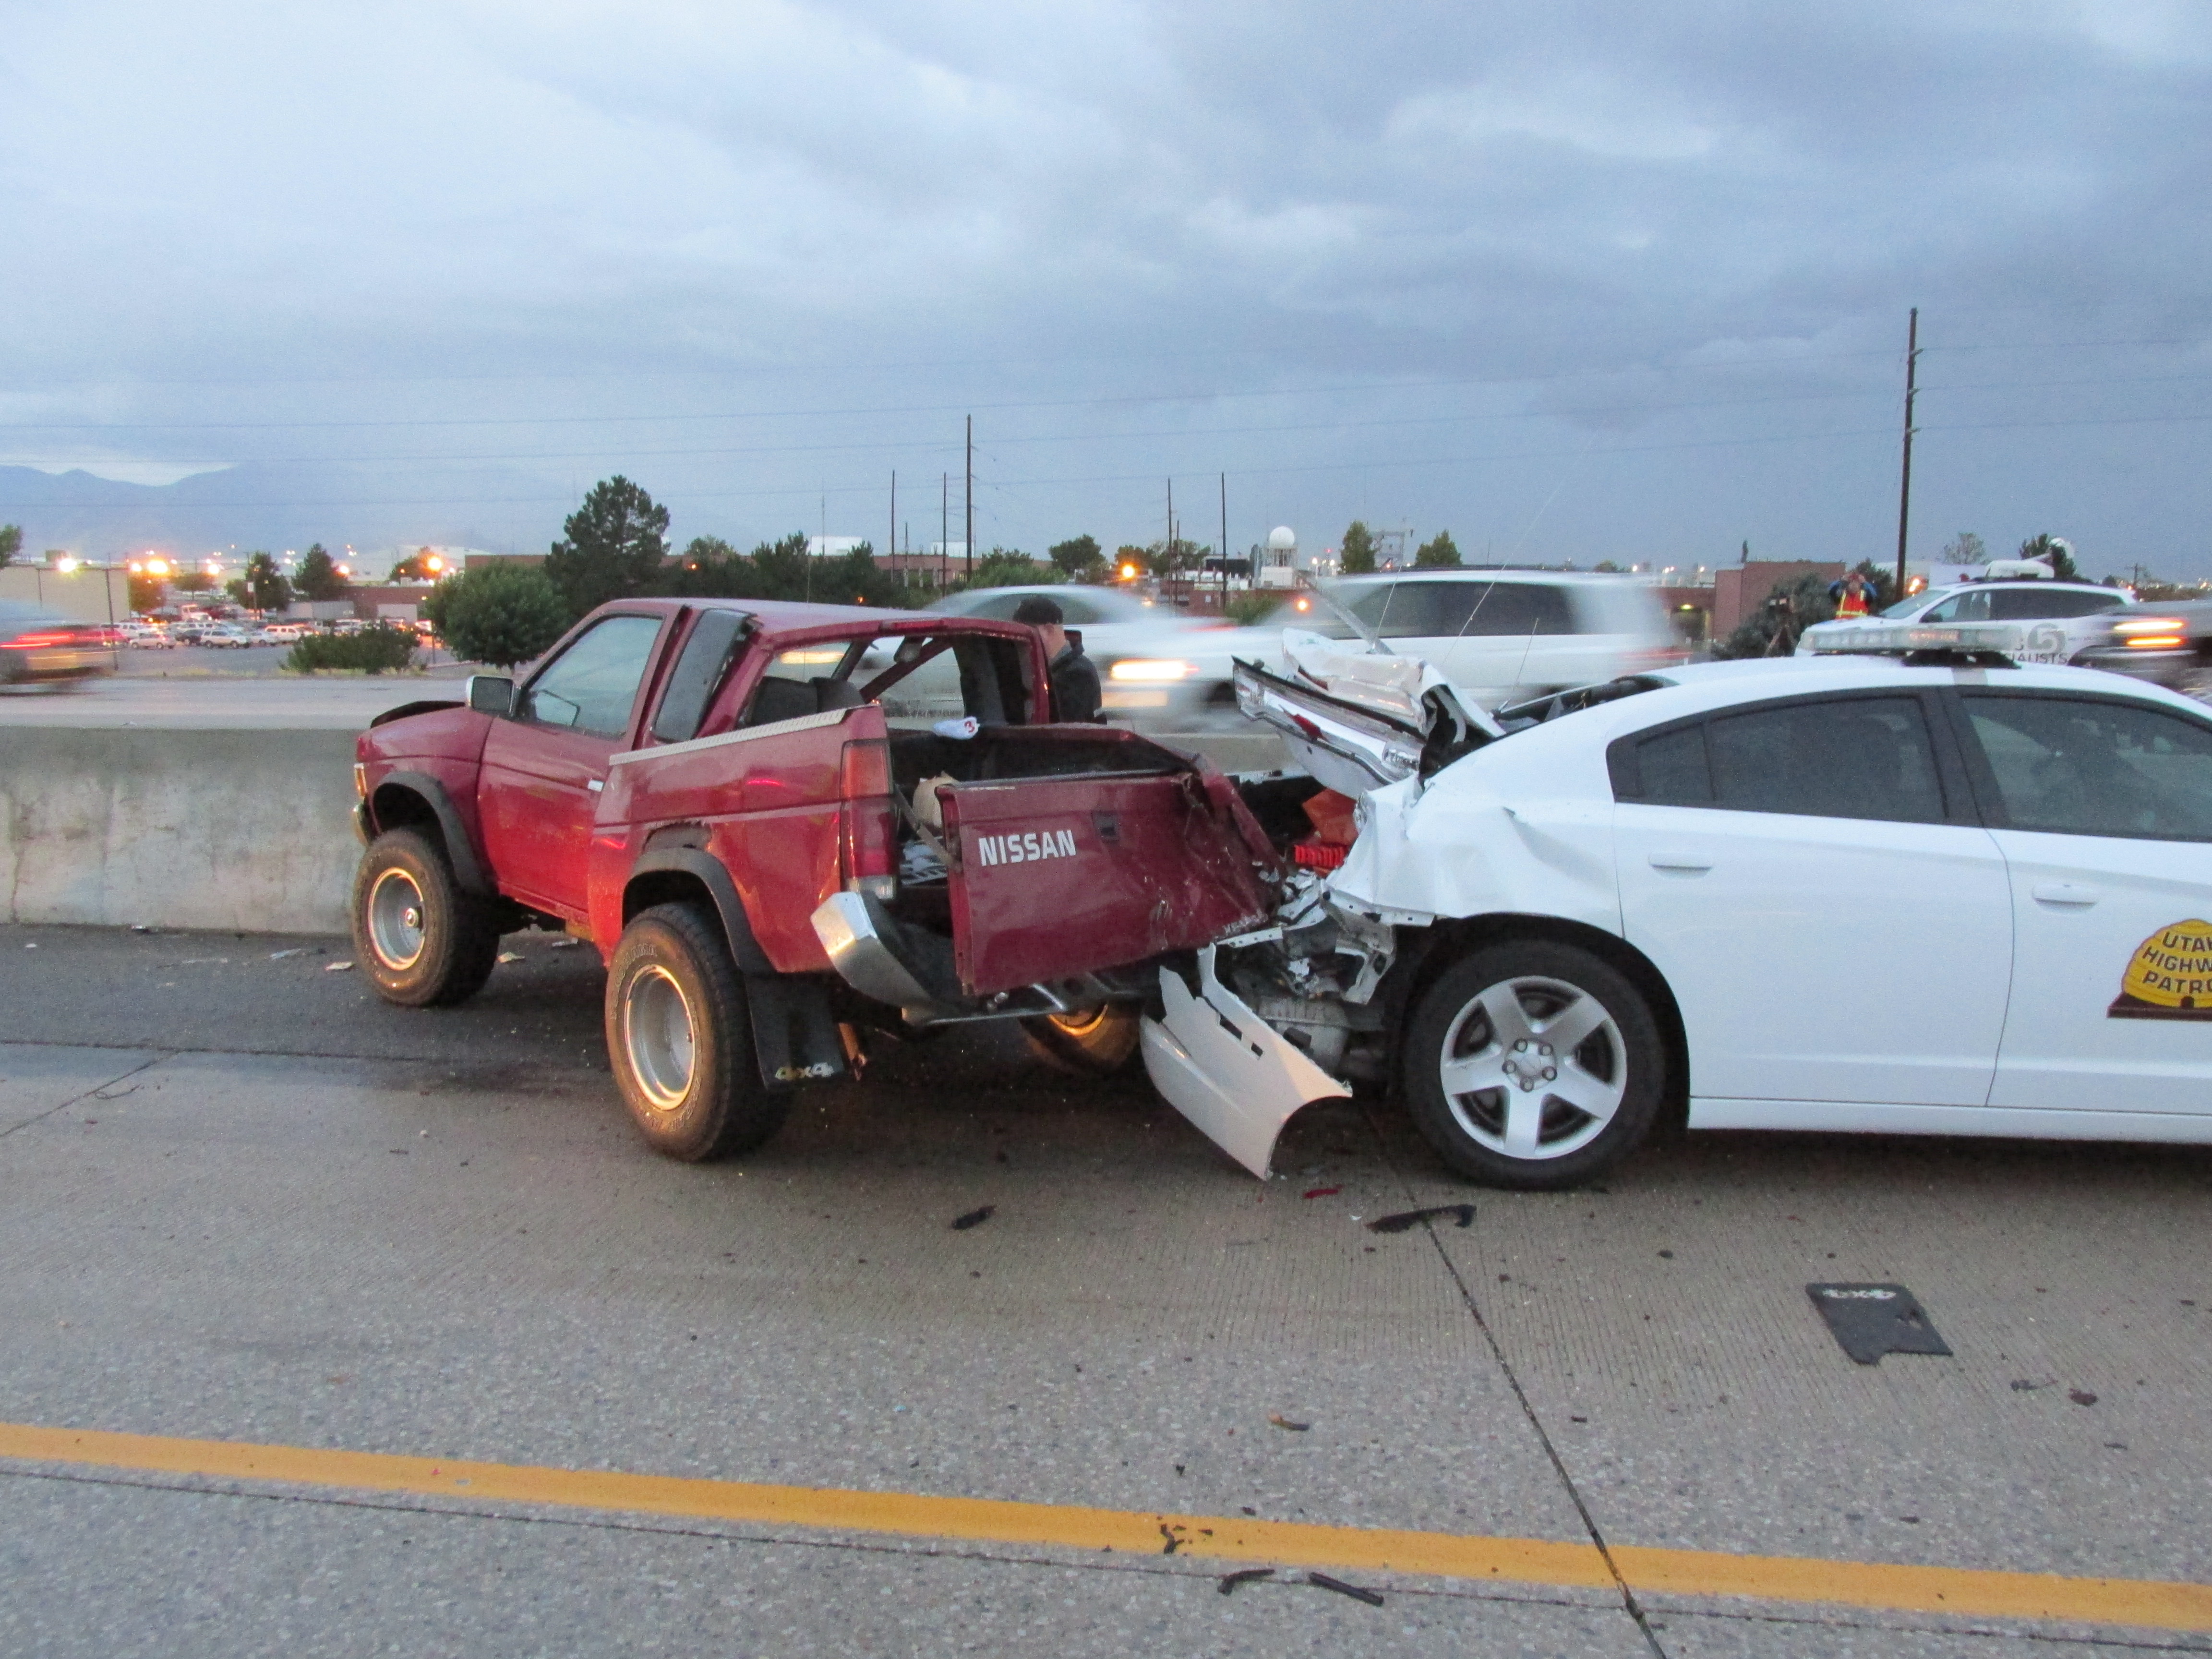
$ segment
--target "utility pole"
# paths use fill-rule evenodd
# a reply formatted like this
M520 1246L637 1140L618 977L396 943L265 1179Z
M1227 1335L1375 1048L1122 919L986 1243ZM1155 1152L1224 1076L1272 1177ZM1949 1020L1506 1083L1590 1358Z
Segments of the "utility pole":
M1177 556L1176 525L1172 490L1172 479L1170 476L1166 481L1167 538L1163 561L1172 567Z
M895 468L891 473L890 495L890 507L888 549L893 558L895 567L898 548L896 492L897 475Z
M967 418L966 457L966 485L964 499L965 525L965 540L964 550L967 577L972 579L974 573L974 544L975 537L973 504L974 472L973 459L973 421L971 413Z
M1895 599L1901 599L1905 596L1907 547L1914 410L1917 391L1917 307L1911 309L1909 324L1899 525L1897 546Z
M1222 614L1226 618L1226 604L1229 584L1226 518L1225 471L1220 476L1221 535L1220 541L1220 593Z
M941 509L939 589L948 586L949 568L949 473L941 474Z

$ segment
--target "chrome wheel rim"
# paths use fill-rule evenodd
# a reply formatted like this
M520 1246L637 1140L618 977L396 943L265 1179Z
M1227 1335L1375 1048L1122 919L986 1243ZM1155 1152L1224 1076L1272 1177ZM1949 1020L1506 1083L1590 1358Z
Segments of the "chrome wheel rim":
M404 869L391 868L379 873L368 900L368 930L371 945L382 966L394 972L405 972L419 960L426 945L425 903L420 885Z
M1542 976L1522 976L1493 984L1471 998L1451 1023L1443 1044L1438 1069L1445 1101L1459 1127L1478 1144L1505 1158L1538 1161L1565 1157L1589 1145L1613 1121L1626 1095L1627 1049L1617 1023L1597 999L1570 982Z
M1109 1006L1102 1006L1095 1009L1071 1013L1055 1013L1047 1016L1048 1022L1060 1031L1073 1038L1085 1038L1099 1030L1108 1022L1112 1012Z
M669 1112L681 1106L690 1091L696 1059L694 1020L683 989L668 970L656 963L646 966L633 978L624 994L623 1024L627 1061L642 1095L655 1109Z

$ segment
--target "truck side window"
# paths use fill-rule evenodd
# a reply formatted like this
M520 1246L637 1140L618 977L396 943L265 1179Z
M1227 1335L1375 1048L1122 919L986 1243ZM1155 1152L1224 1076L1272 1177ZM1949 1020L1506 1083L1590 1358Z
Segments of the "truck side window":
M520 715L527 720L618 739L628 732L632 708L661 625L658 617L615 615L594 625L535 678L523 697Z
M2186 841L2212 841L2212 726L2174 712L2116 701L2012 695L1968 694L1964 700L1977 739L1995 775L2008 828L2052 833Z
M712 609L701 614L687 639L670 678L651 729L653 737L662 742L681 742L696 736L712 699L726 678L748 619L743 612Z

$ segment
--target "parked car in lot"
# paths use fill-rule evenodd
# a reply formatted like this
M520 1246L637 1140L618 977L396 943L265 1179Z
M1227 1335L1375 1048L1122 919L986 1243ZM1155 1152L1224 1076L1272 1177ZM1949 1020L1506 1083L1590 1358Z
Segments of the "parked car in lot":
M75 621L33 605L0 600L0 685L69 683L112 672L114 662L103 625Z
M1895 623L1911 623L1936 626L1991 623L2026 624L2014 650L2018 661L2067 664L2108 639L2113 617L2131 605L2130 595L2119 590L2092 584L2039 578L1980 580L1923 592L1889 606L1878 616L1820 623L1805 629L1796 646L1800 653L1850 649L1853 641Z
M1656 593L1648 585L1630 578L1586 573L1500 570L1425 570L1346 578L1323 585L1324 595L1357 618L1357 628L1307 595L1294 596L1269 620L1272 627L1292 626L1336 639L1378 638L1393 653L1421 659L1477 702L1489 706L1538 690L1587 684L1681 661L1687 654L1677 641Z
M866 1031L910 1034L951 1023L1019 1019L1048 1055L1073 1068L1110 1069L1132 1055L1152 962L1262 921L1272 849L1233 787L1206 764L1116 727L1054 724L1042 636L1028 626L983 617L763 602L638 600L602 606L521 681L477 677L465 702L412 703L385 715L359 739L356 774L365 850L351 897L356 956L380 995L404 1006L459 1002L494 971L500 933L536 922L592 939L609 965L605 1028L617 1083L645 1138L672 1155L696 1158L744 1150L775 1133L797 1085L848 1074ZM942 657L951 659L961 718L941 729L890 716L901 681Z
M1507 708L1485 729L1409 665L1359 665L1315 643L1297 680L1248 667L1239 681L1247 709L1324 757L1361 793L1358 830L1340 867L1277 915L1282 936L1222 945L1205 970L1214 1012L1242 1030L1261 1019L1338 1067L1389 1079L1441 1158L1468 1176L1515 1187L1559 1187L1592 1177L1629 1153L1670 1109L1696 1128L1847 1130L2179 1142L2212 1141L2212 720L2200 705L2099 672L2007 663L2022 629L1898 624L1872 651L1672 668ZM1257 1159L1313 1082L1249 1066L1231 1096L1230 1128Z

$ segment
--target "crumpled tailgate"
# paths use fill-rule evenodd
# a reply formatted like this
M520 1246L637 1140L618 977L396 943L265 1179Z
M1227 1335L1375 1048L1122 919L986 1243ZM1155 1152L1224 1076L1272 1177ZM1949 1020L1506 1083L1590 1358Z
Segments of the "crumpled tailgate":
M957 969L963 991L974 995L1071 979L1203 945L1260 924L1272 902L1261 875L1273 852L1225 778L1195 763L1191 769L1135 775L1077 775L963 783L939 793L948 844L956 856L948 882Z

